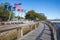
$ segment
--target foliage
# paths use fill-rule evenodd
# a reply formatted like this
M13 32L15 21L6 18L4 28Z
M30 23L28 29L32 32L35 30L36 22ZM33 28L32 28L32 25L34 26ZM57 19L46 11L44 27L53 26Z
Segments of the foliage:
M39 20L46 20L46 16L45 15L41 13L42 14L38 13L37 13L33 10L31 10L27 12L25 18L26 19L32 20L36 20L37 17Z
M25 18L31 20L32 20L36 17L35 12L36 11L32 10L30 12L29 10L26 14Z
M45 15L40 15L42 14L37 13L37 18L39 18L39 20L46 20L47 19Z
M17 20L24 19L24 18L19 16L15 16L15 18L19 19Z
M8 3L1 3L0 6L0 17L1 21L7 21L9 19L10 11L6 10L4 10L4 5L6 4L7 5L11 5ZM14 13L12 11L11 14L11 20L14 16Z

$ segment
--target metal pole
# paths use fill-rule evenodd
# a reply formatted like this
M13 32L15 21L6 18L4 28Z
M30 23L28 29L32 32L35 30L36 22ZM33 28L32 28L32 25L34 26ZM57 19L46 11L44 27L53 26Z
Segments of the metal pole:
M25 14L23 15L26 15L26 10L24 10L24 12ZM24 17L25 17L26 16L24 16Z
M22 12L21 14L21 19L22 17Z
M18 14L18 22L19 20L19 12Z
M8 21L10 21L11 15L11 10L10 12Z

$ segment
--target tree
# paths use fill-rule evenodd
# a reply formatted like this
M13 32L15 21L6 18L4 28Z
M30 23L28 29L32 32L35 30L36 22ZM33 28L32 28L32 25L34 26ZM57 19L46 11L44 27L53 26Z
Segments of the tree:
M33 10L29 11L26 13L26 14L25 18L31 20L33 20L35 17L35 13L37 13Z
M11 5L8 3L3 3L3 6L1 3L0 6L0 21L7 21L9 19L10 11L6 10L4 10L4 6L6 4L7 5ZM11 12L11 20L13 18L14 14L15 13Z
M42 13L37 13L37 18L39 18L39 20L46 20L48 18Z
M43 16L41 12L41 14L37 13L33 10L31 10L27 12L25 18L25 19L32 20L36 20L37 17L39 20L46 20L46 16L44 14Z
M24 18L19 16L15 16L15 18L19 19L17 20L24 19Z

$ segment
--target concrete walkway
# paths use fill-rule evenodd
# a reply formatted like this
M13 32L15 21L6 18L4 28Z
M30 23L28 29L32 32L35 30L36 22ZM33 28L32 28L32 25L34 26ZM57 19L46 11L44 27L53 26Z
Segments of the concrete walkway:
M53 38L52 31L45 23L45 26L43 30L36 39L37 40L55 40Z
M22 39L20 40L51 40L52 39L51 35L51 31L48 26L42 23L39 23L39 27L29 33L22 37L23 38L18 39L18 40Z

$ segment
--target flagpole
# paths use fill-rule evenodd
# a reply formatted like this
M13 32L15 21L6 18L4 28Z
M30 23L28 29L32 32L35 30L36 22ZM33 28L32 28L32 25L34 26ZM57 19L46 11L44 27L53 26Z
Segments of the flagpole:
M24 15L26 15L26 10L24 10ZM25 19L25 16L24 17Z
M19 20L19 12L18 14L18 22Z
M22 17L22 12L21 14L21 19Z
M11 15L11 10L10 12L8 21L10 21Z

